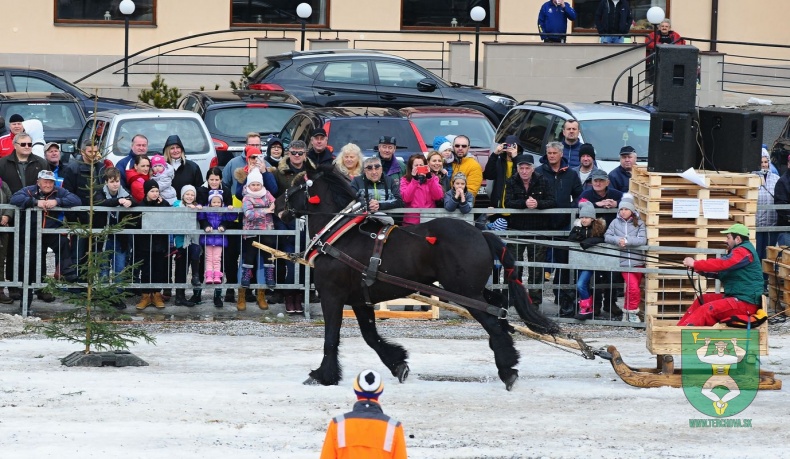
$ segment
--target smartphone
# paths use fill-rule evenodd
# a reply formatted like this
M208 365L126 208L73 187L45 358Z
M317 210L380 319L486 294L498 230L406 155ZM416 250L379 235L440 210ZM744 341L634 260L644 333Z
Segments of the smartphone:
M426 164L426 166L417 166L416 169L416 175L427 175L429 172L429 168Z

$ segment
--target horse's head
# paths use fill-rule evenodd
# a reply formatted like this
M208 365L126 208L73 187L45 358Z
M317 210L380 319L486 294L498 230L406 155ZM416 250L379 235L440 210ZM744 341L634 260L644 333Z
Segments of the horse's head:
M332 165L321 165L316 170L311 169L297 175L293 182L293 186L285 191L275 202L275 212L286 224L299 216L320 213L329 214L337 212L345 207L355 196L354 192L341 176L336 173Z

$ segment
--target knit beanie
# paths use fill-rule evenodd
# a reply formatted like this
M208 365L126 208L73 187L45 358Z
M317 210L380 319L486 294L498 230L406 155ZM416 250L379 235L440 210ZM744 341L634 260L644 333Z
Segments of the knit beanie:
M259 183L263 186L263 180L262 175L259 169L258 168L255 168L251 169L247 177L247 183L248 185L252 183Z
M633 195L629 193L624 193L617 210L625 208L630 210L631 212L636 213L636 209L635 207Z
M366 399L377 400L383 391L383 383L380 374L373 370L367 369L369 370L363 370L355 379L353 385L354 391L358 399Z
M165 166L166 164L166 160L163 155L155 154L151 159L151 165L152 169L153 167L158 165Z
M594 160L596 159L596 155L595 150L593 145L588 143L585 143L580 146L579 153L579 157L583 156L584 155L589 155Z
M146 196L152 188L153 190L155 187L158 191L159 186L158 184L155 180L151 179L144 181L144 192Z
M461 179L459 180L463 180L465 184L467 182L467 178L466 175L461 172L458 172L454 174L451 181L451 184L454 184L455 181Z
M8 122L11 123L20 123L24 121L24 119L21 115L14 113L16 114L11 115Z
M579 218L596 218L596 212L593 204L589 201L585 199L585 200L580 201L579 206L579 215L578 213Z
M245 149L245 159L249 160L250 156L259 156L261 155L261 151L259 148L251 146L246 146Z
M441 153L449 149L452 150L453 147L451 143L446 141L442 143L436 151L440 152Z
M488 229L495 231L506 231L508 228L507 220L504 218L499 217L501 218L498 218L493 222L486 225Z
M214 197L219 197L222 202L223 200L223 194L222 190L218 189L216 190L212 190L209 192L208 199L209 204L210 204Z
M181 190L180 195L182 199L186 193L186 192L191 191L197 196L196 193L196 188L192 185L187 184L189 185L184 185Z

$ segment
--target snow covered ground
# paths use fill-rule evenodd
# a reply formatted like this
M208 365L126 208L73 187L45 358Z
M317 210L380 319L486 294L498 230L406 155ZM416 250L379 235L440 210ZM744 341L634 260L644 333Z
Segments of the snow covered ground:
M390 320L381 323L382 334L404 345L410 352L411 375L406 383L398 384L360 337L353 322L346 321L340 355L346 378L336 387L302 386L308 371L319 364L322 352L321 329L309 324L276 325L241 321L225 324L153 326L157 345L137 345L131 350L151 365L137 368L66 368L58 360L79 347L26 334L0 339L0 455L3 459L32 458L168 458L318 458L329 418L349 410L354 400L350 379L365 367L382 372L386 383L381 401L386 412L404 423L411 458L700 458L787 457L789 390L759 392L753 403L735 418L752 419L752 428L689 428L689 419L706 418L688 403L681 388L640 389L631 387L619 380L606 360L590 361L525 338L518 338L521 379L510 393L497 378L492 354L478 326L452 321L430 325L415 324L416 333L402 334L402 321ZM585 330L584 337L598 346L614 343L630 365L653 366L656 359L646 351L644 331ZM770 337L770 355L762 360L763 368L775 371L788 385L787 367L790 356L790 335L781 331ZM455 338L418 333L420 327L458 329Z

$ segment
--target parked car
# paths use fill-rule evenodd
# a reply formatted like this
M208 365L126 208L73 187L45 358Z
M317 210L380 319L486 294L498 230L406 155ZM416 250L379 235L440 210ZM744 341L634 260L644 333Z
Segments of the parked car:
M505 94L484 88L445 81L424 68L404 58L379 52L363 50L324 50L305 52L290 52L267 57L265 62L249 76L249 89L280 91L285 90L293 94L306 106L330 107L349 106L370 106L400 108L418 105L440 105L466 107L479 110L496 124L516 102L513 98Z
M425 143L415 125L395 109L371 107L327 107L325 108L305 108L294 114L281 131L279 137L287 148L293 140L303 140L310 146L310 134L313 129L321 127L325 129L328 135L328 144L337 153L346 143L353 143L359 146L366 157L375 155L379 138L383 135L394 136L397 142L396 156L404 161L414 153L426 154Z
M407 107L399 111L416 125L429 151L433 149L433 139L438 136L455 135L465 134L470 140L470 147L469 152L473 154L482 167L485 168L494 142L495 127L487 117L478 110L459 107L431 106ZM475 207L487 207L489 198L486 194L486 181L484 180L475 200Z
M137 101L128 101L124 99L101 97L88 93L71 83L45 70L24 67L0 66L0 92L40 92L67 93L73 96L79 103L86 117L90 117L95 111L100 111L120 109L154 108L148 104Z
M629 145L636 149L638 164L646 164L648 156L650 125L650 112L643 107L622 103L597 102L593 103L559 103L536 100L527 100L520 103L510 111L500 124L495 134L495 143L502 143L507 135L515 134L525 151L540 156L545 155L545 145L550 141L561 141L564 122L569 119L579 120L581 142L594 144L597 166L609 172L619 165L619 151L622 146Z
M416 125L425 143L426 150L433 150L433 139L438 136L455 135L463 134L470 138L470 152L474 154L481 166L485 167L493 145L496 128L484 114L477 110L459 107L433 106L424 106L420 107L409 107L398 110Z
M78 146L85 139L94 136L96 143L114 165L131 151L131 140L137 134L144 134L149 142L148 149L149 155L161 154L167 137L174 134L178 135L183 142L186 158L199 164L203 177L209 168L217 165L217 157L210 134L201 117L196 113L183 110L167 109L153 109L149 110L117 110L98 112L86 122L78 141Z
M62 145L61 152L64 162L68 162L70 155L74 152L73 146L86 121L83 111L75 98L66 93L13 92L9 93L0 93L0 116L7 121L13 114L19 114L26 120L37 119L41 121L44 131L44 139L48 142L56 142ZM0 130L0 135L6 134L9 129L4 125Z
M267 151L265 146L269 136L278 134L286 122L294 113L303 107L297 98L285 92L259 91L196 91L188 94L180 101L178 108L194 112L202 117L212 137L217 154L218 166L223 167L234 157L242 154L246 143L246 135L251 132L258 132L262 139L262 151Z

